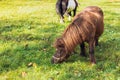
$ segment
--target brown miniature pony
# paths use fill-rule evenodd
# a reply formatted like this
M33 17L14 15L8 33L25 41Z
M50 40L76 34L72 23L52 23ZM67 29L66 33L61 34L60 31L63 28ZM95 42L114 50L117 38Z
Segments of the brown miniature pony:
M79 44L81 48L81 52L80 55L85 56L86 56L85 51L85 46L84 42L87 42L89 45L89 49L90 61L95 64L96 62L94 55L94 51L95 45L98 45L98 40L102 33L103 33L104 27L103 16L103 12L99 7L95 6L90 6L84 9L84 10L74 17L73 21L72 22L66 29L60 38L59 37L55 43L56 52L53 56L52 59L52 63L59 63L65 61L70 55L70 54L78 44Z

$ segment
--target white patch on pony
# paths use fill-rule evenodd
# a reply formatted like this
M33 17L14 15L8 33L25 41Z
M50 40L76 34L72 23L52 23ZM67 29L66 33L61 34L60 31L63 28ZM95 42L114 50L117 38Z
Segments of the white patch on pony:
M70 15L68 19L70 22L72 20Z
M74 0L69 0L68 2L67 11L69 12L73 10L73 8L74 10L76 5Z
M61 17L60 22L62 25L64 22L64 21Z

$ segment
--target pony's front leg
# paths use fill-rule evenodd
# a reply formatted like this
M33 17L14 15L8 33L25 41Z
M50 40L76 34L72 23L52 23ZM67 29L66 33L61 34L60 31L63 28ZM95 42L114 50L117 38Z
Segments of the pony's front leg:
M62 15L60 18L60 23L64 23L64 17Z
M85 46L84 42L81 44L80 45L81 52L80 55L86 57L87 56L86 53Z
M95 64L96 62L94 55L94 50L95 42L96 41L92 40L89 42L89 50L90 60L92 64Z

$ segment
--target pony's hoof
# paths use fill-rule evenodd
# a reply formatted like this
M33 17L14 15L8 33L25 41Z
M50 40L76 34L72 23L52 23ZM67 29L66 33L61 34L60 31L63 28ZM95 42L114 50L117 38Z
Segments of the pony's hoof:
M62 20L60 20L60 23L63 24L65 22Z
M91 65L91 66L95 66L97 64L92 62Z

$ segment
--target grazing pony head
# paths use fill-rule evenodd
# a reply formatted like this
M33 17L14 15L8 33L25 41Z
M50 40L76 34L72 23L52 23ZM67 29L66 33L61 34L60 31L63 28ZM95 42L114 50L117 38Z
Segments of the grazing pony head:
M57 39L54 46L55 46L56 50L56 51L52 58L52 63L60 63L66 60L69 56L70 55L66 53L68 52L66 51L64 42L62 38L58 38L60 39Z

